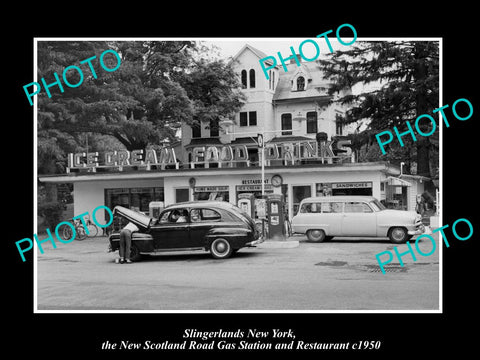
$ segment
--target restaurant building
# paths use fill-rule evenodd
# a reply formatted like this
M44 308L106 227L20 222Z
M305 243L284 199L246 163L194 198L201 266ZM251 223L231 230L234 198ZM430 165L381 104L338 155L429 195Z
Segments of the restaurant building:
M341 195L371 195L384 202L389 207L414 211L416 195L423 193L427 178L402 174L400 169L386 162L357 162L345 136L354 130L336 120L346 109L331 101L338 95L328 95L329 83L322 77L321 69L316 62L302 62L300 67L295 63L288 65L286 71L281 67L271 68L267 79L260 66L259 59L266 58L265 54L249 45L245 45L234 58L233 65L239 76L246 99L242 109L231 120L205 123L195 127L183 124L181 140L160 149L133 150L113 149L105 153L89 153L69 154L66 174L38 176L42 183L73 183L74 214L90 212L99 205L111 207L119 205L148 213L151 202L161 202L164 206L188 200L221 200L237 204L240 195L246 193L253 194L257 200L264 194L282 194L285 201L285 208L290 219L295 214L301 200L308 196Z

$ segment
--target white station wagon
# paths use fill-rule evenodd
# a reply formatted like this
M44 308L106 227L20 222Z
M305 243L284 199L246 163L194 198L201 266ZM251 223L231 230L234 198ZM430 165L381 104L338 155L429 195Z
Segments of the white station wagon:
M368 196L331 196L329 197L310 197L301 201L298 213L292 219L292 232L306 234L310 241L319 242L329 240L335 236L348 237L388 237L392 243L404 243L414 235L422 234L425 229L421 221L421 216L413 211L408 211L387 209L376 198Z

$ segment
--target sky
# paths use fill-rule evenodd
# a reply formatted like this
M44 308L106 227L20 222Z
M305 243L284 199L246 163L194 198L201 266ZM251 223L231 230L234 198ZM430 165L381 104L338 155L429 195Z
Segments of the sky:
M296 53L299 53L299 45L307 38L210 38L212 39L206 38L201 42L208 46L215 45L219 48L219 50L221 57L226 58L234 56L246 43L262 51L268 55L277 56L277 52L280 52L284 58L291 56L290 46L293 46ZM309 40L302 46L302 53L309 58L313 58L317 51L314 45ZM328 46L324 38L309 38L319 45L320 50L320 54L326 54L330 53ZM341 45L335 38L329 38L330 41L334 50L341 49L346 49L349 47ZM349 38L345 38L344 41L349 41Z
M302 47L302 52L306 58L313 58L317 55L317 50L315 46L311 41L312 40L318 45L320 52L319 58L326 57L324 56L331 53L325 38L320 38L207 38L200 40L202 44L208 47L215 46L218 52L217 57L227 59L236 55L246 43L263 52L268 56L274 56L277 60L277 64L281 64L277 54L279 51L284 59L291 56L290 46L292 46L297 54L300 52L300 45L303 41L308 40ZM328 39L334 51L339 50L348 50L349 47L342 44L334 37ZM352 88L352 92L355 94L368 90L369 91L379 85L373 84L367 87L357 84ZM342 37L342 40L348 44L353 38Z

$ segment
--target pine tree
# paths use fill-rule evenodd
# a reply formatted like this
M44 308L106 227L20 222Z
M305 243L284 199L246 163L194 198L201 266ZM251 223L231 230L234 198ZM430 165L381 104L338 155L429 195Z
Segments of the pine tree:
M333 82L330 92L331 94L358 84L365 86L359 94L349 94L336 100L343 104L348 104L350 108L340 120L346 124L358 122L363 119L367 119L367 128L352 137L354 148L366 150L365 158L370 161L372 158L388 160L394 163L406 162L407 168L416 163L418 175L429 176L438 166L438 131L429 137L417 136L417 141L413 142L409 136L405 136L401 139L405 142L405 147L400 147L398 142L392 142L386 148L387 154L382 156L374 135L387 130L393 132L393 125L401 132L407 130L406 120L413 124L419 115L426 114L432 115L432 110L439 107L439 44L435 41L370 41L368 42L359 42L346 51L336 51L319 62L324 71L325 77ZM420 122L420 129L427 134L429 124ZM417 161L411 162L412 157ZM374 84L378 86L368 86Z

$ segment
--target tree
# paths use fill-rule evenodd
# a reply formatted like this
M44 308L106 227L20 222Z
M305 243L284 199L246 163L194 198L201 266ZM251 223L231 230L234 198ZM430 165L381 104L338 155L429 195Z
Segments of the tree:
M38 79L45 77L46 83L54 83L54 72L61 78L65 68L71 65L81 66L84 78L79 86L72 88L64 86L63 94L56 86L51 86L52 98L43 91L38 95L38 147L39 173L63 172L67 152L85 151L88 143L88 151L99 151L107 137L111 137L128 150L143 149L150 145L173 140L183 121L188 124L237 110L241 103L241 96L234 91L236 78L232 69L220 62L211 63L198 60L197 43L190 41L46 41L38 43ZM120 56L121 64L117 70L110 72L103 71L98 62L100 54L107 49L113 49ZM79 72L69 71L66 76L70 84L78 84L81 80ZM98 77L94 77L87 64L79 65L80 61L96 56L91 62ZM105 65L116 60L104 56ZM209 96L203 93L207 88L206 81L210 84ZM114 64L106 66L113 69ZM211 95L210 102L205 100Z
M375 83L380 85L370 89L366 87L358 94L350 94L339 97L338 102L351 106L341 121L345 124L357 122L362 119L368 119L368 127L354 137L357 149L365 150L364 156L369 159L369 152L378 158L382 156L376 145L374 152L370 147L376 143L375 134L388 130L393 132L394 125L402 132L407 130L406 120L413 124L418 116L424 114L432 114L432 110L439 107L439 43L434 41L375 41L373 42L360 42L347 51L336 51L323 60L318 60L324 70L325 77L333 81L330 93L332 94L358 84L367 85ZM402 161L408 164L417 166L417 174L429 177L432 170L438 167L438 131L428 137L417 136L416 142L407 139L408 135L401 138L405 143L404 148L393 142L386 148L387 154L384 158L398 164ZM420 123L420 129L425 133L429 132L429 124ZM416 159L415 164L411 163L412 158Z

